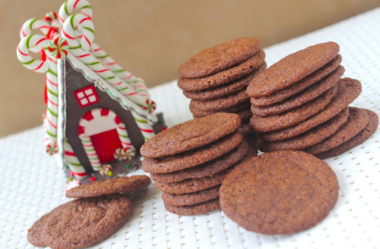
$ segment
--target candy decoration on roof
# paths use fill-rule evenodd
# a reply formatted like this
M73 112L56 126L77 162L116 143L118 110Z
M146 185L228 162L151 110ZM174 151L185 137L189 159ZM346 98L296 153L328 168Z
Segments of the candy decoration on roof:
M91 52L100 60L101 60L103 64L118 76L124 81L129 84L133 85L137 93L138 94L144 97L148 97L149 99L149 94L146 86L144 81L140 78L135 76L131 73L122 67L115 61L97 44L93 44L91 48ZM90 3L86 0L67 0L61 7L59 11L59 21L63 24L66 19L72 14L74 10L79 10L82 14L92 18L93 12Z
M159 132L163 125L162 115L155 115L156 103L151 100L144 81L124 69L111 58L101 47L94 43L95 29L92 20L92 11L91 6L87 0L68 0L62 6L58 15L54 12L50 12L45 15L44 20L36 19L29 19L22 27L20 33L21 40L17 49L17 55L20 61L24 66L33 71L46 74L45 93L45 101L47 108L43 120L44 139L47 153L51 155L58 155L61 168L69 169L69 174L82 182L99 180L112 176L114 171L117 176L131 170L124 165L133 165L133 168L141 164L139 149L143 143L155 135L155 130ZM33 59L28 53L41 53L41 60ZM44 35L33 35L32 30L40 30ZM80 10L79 14L72 13L75 9Z
M58 36L51 40L51 41L48 48L49 52L52 53L52 57L53 55L56 59L60 59L67 56L69 48L68 43L66 40Z

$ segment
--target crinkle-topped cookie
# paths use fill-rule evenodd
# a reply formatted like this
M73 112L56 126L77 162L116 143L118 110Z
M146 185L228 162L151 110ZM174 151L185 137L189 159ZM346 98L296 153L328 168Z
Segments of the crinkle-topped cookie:
M253 56L260 50L261 44L260 39L251 37L249 38L242 38L231 40L208 49L201 51L189 59L183 64L179 67L178 73L181 77L186 78L199 78L208 76L232 67L245 61Z
M298 151L277 151L260 155L247 160L237 166L224 180L220 190L220 202L222 210L228 217L247 230L263 234L292 234L313 227L326 217L334 206L338 198L339 187L336 175L326 162L306 153Z
M145 143L141 148L140 151L143 156L147 158L156 158L173 155L203 146L213 142L237 130L241 124L241 120L237 114L227 113L216 113L206 117L197 118L178 125L176 125L158 134Z
M257 76L250 84L248 87L247 92L249 96L258 98L266 96L283 89L299 81L322 67L334 58L338 53L340 48L338 44L334 42L328 42L315 45L287 56L278 62L274 64L262 73Z

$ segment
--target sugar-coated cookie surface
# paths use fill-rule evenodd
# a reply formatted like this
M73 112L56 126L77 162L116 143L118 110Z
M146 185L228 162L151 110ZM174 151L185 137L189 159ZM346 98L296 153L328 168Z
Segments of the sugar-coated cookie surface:
M110 195L108 196L78 199L71 201L58 207L51 212L45 220L41 233L42 240L48 247L66 249L87 247L105 239L110 236L121 227L125 224L132 211L132 205L129 199L122 195Z
M184 95L189 98L194 100L198 100L202 101L206 100L215 99L215 98L227 96L238 91L246 88L254 77L255 77L260 73L266 69L266 63L264 62L258 69L251 73L230 83L214 88L209 89L202 91L183 91Z
M301 106L291 110L285 113L264 117L252 116L250 123L253 128L258 132L266 132L278 130L293 126L315 115L324 109L331 101L336 94L338 89L338 85L336 85L321 95L311 101L308 102Z
M141 148L140 151L143 156L147 158L156 158L173 155L203 146L213 142L235 131L239 128L241 121L238 115L231 113L216 113L206 117L197 118L178 125L176 125L158 134L145 143Z
M339 188L337 177L330 167L323 161L307 153L298 151L275 151L277 152L266 153L247 160L237 166L225 179L220 190L220 202L223 212L231 219L247 230L263 234L288 234L298 232L314 226L326 217L337 201Z
M248 95L255 98L266 96L283 89L293 84L309 75L322 67L334 58L339 53L339 45L334 42L328 42L315 45L287 56L270 67L265 71L257 76L250 84L247 89Z
M318 143L332 135L338 131L346 122L348 118L349 114L348 107L345 110L328 121L298 136L291 138L287 140L274 142L269 142L258 140L258 147L260 151L267 152L279 150L301 150Z
M209 201L215 199L219 197L219 193L220 185L217 186L209 189L208 189L193 193L177 195L175 194L162 193L162 198L164 202L170 205L177 206L186 206L193 205Z
M257 53L260 49L261 44L260 40L256 38L251 37L249 38L240 38L228 41L224 43L214 46L211 48L201 51L192 57L188 59L185 63L180 66L178 73L181 77L186 78L198 78L208 76L221 71L232 67L245 61L250 58Z
M356 135L366 127L369 121L369 116L366 110L354 107L349 107L349 114L347 122L334 134L321 142L305 149L305 152L312 154L318 154L338 146L343 143L347 141Z
M220 205L218 197L217 199L212 200L205 202L193 205L187 206L177 206L171 205L168 203L164 202L165 207L169 212L174 213L178 215L188 216L189 215L198 215L207 213L216 210L220 209Z
M77 187L73 188L66 192L66 197L73 198L84 198L109 195L133 190L143 188L147 186L151 183L151 179L144 175L137 175L133 176L129 176L113 178L102 181L97 181L84 184Z
M357 145L361 144L362 143L370 137L377 129L379 121L379 118L377 114L372 111L368 110L366 110L369 116L369 121L366 127L360 132L358 134L342 144L336 147L321 153L314 155L317 157L322 159L330 157L337 156L343 153Z
M161 183L170 183L183 181L184 179L199 178L210 176L220 172L230 167L238 162L245 157L249 150L247 142L243 142L237 147L233 150L211 161L209 161L200 165L183 170L167 173L161 173L157 174L153 173L150 174L152 180L157 181Z
M245 117L247 113L247 109L249 109L250 117L252 116L252 113L250 109L251 104L250 106L249 100L245 102L232 107L226 109L215 111L206 111L200 110L195 107L194 106L193 102L190 102L189 108L192 113L193 113L194 117L202 117L206 116L219 112L235 113L239 115L241 118L241 119Z
M191 105L195 108L204 111L218 111L236 106L249 101L249 97L246 93L245 89L239 91L226 96L220 98L202 101L195 100L191 100Z
M155 182L156 186L162 191L166 193L173 194L183 194L196 192L210 188L221 184L223 180L233 168L233 167L228 168L228 169L215 174L214 175L201 178L195 178L189 179L179 182L169 183L165 183Z
M304 91L289 98L281 102L270 106L264 107L257 107L253 105L251 109L254 115L261 116L267 116L282 113L295 108L310 101L330 89L337 84L340 78L344 74L345 70L343 66L339 66L336 70L326 77L319 82L314 84Z
M207 77L192 79L188 79L180 77L178 80L178 87L185 91L190 91L192 92L197 91L201 91L210 89L224 85L241 78L246 76L256 70L264 64L265 54L263 50L261 50L256 54L250 58L246 61L240 64L233 67L217 73Z
M205 146L198 148L182 153L176 155L159 158L151 159L147 158L143 160L142 166L144 171L147 172L152 173L151 176L159 175L163 175L167 176L172 175L170 172L176 173L188 168L190 168L206 163L227 153L228 153L235 148L241 143L243 139L243 135L236 131L235 132L222 138L219 140ZM152 180L159 180L156 178Z
M269 141L278 141L288 139L303 133L329 120L333 117L337 115L353 101L359 96L362 90L361 82L349 78L339 79L339 88L337 93L328 106L323 110L310 118L291 127L275 131L264 133L258 133L258 137L264 140Z
M251 98L251 103L254 105L259 107L268 106L282 101L304 90L310 86L318 82L331 73L336 69L337 69L342 61L342 57L338 54L335 58L324 66L308 76L293 84L289 86L270 95L257 98Z

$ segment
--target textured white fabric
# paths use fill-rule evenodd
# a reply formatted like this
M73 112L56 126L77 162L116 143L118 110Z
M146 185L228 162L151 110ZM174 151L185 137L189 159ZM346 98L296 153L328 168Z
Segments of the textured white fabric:
M201 216L181 217L167 212L160 197L160 192L152 183L144 195L137 195L133 198L134 208L131 220L113 236L90 248L128 248L132 249L167 248L293 248L380 248L380 154L380 133L376 132L369 140L338 157L325 160L338 176L340 187L338 202L327 218L315 227L300 233L283 236L265 236L246 231L230 220L220 210ZM0 181L0 248L33 248L27 241L27 230L40 217L55 207L69 200L63 196L65 182L63 174L57 166L55 159L46 155L42 139L42 128L36 128L0 139L0 166L1 170ZM288 54L320 42L335 41L341 45L342 64L346 69L345 77L359 78L363 85L362 95L351 105L370 109L379 113L380 105L380 8L328 27L265 49L269 66ZM157 103L159 112L164 112L167 124L171 126L193 118L188 109L189 102L176 86L176 81L151 89L152 97ZM132 174L143 174L142 169Z

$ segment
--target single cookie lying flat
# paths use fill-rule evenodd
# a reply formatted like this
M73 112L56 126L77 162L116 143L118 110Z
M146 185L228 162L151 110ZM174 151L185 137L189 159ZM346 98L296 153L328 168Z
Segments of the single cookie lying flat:
M140 153L147 158L156 158L178 154L187 151L209 144L237 130L241 124L241 121L238 115L230 113L216 113L209 116L201 118L197 118L178 125L176 125L158 134L145 143L140 149Z
M220 190L220 202L223 212L231 219L247 230L263 234L289 234L297 232L313 227L326 217L337 201L339 188L336 175L325 162L305 152L287 151L279 151L263 154L245 161L234 169L225 179Z
M254 115L263 117L276 114L279 114L289 110L293 109L306 103L317 97L337 84L340 78L343 74L345 70L342 66L339 66L334 72L329 75L319 82L313 85L306 90L280 103L271 106L263 107L255 107L253 104L251 110Z
M314 155L317 157L322 159L330 157L337 156L362 143L370 137L377 129L379 121L378 115L372 111L368 110L365 110L368 112L369 118L369 122L365 128L355 136L351 138L351 139L336 147L321 153Z
M212 211L220 209L220 206L219 199L215 199L210 201L189 206L175 206L164 202L165 207L169 212L184 216L205 214Z
M339 81L339 88L336 96L332 99L330 104L322 111L316 115L294 126L290 127L280 130L264 133L257 133L258 137L266 141L279 141L291 138L303 133L329 120L338 114L360 95L362 90L362 86L360 82L356 80L348 78L344 78Z
M49 215L49 213L43 216L33 224L33 225L29 230L28 228L28 232L27 236L28 242L37 247L44 247L48 246L43 241L43 229L46 221Z
M338 146L343 143L347 141L356 135L366 127L369 121L369 116L366 110L358 108L353 107L349 107L349 116L347 121L336 133L319 143L305 149L305 152L312 154L318 154Z
M264 62L259 68L248 75L242 78L236 80L232 82L216 88L213 88L202 91L183 91L183 93L186 97L194 100L198 100L203 101L227 96L233 93L237 92L246 88L254 77L255 77L260 73L266 69L266 63Z
M284 58L270 67L264 72L257 76L250 84L247 89L248 95L255 98L266 96L283 89L293 84L309 75L322 67L334 58L339 53L339 45L334 42L327 42L311 46L305 49L289 55Z
M164 202L170 205L177 206L186 206L193 205L201 203L218 198L219 197L219 193L220 185L219 186L193 193L179 195L164 193L163 191L162 196L162 198Z
M170 175L169 172L179 171L196 166L197 166L219 157L229 152L235 148L241 143L243 139L243 135L237 131L217 141L205 146L186 152L171 156L161 158L151 159L147 158L143 160L142 165L144 171L152 173L166 173L164 175Z
M162 173L158 174L152 173L150 175L153 180L162 183L170 183L183 181L184 179L199 178L210 176L220 172L232 166L238 162L245 157L248 152L248 143L242 142L238 147L231 151L211 161L202 164L198 166L186 169L168 173Z
M310 86L318 82L338 68L342 60L342 56L338 54L334 59L321 68L316 71L310 75L291 85L285 88L270 95L258 98L251 98L251 104L258 107L269 106L282 101L304 90Z
M110 236L121 227L125 224L132 211L132 205L129 199L122 195L110 195L108 196L79 199L74 200L63 205L52 211L47 218L41 235L43 241L48 247L66 249L87 247L105 239Z
M232 67L245 61L255 55L260 49L261 43L259 39L251 37L252 38L242 38L231 40L208 49L201 51L189 59L183 64L179 67L178 73L181 77L186 78L198 78L208 76Z
M253 116L250 121L251 126L255 129L256 132L266 132L278 130L286 128L297 124L320 112L330 103L332 98L336 95L338 89L338 85L336 85L318 97L311 101L299 107L282 114L275 115L267 117L263 117Z
M90 182L71 189L66 192L66 197L73 198L84 198L108 195L125 192L146 187L151 183L151 179L144 175L134 175L136 176L112 178L102 181Z
M293 138L287 140L275 142L267 142L260 140L258 142L258 147L260 151L267 152L281 150L301 150L311 146L320 142L329 137L338 131L344 124L347 120L349 115L348 108L330 120L303 134Z

